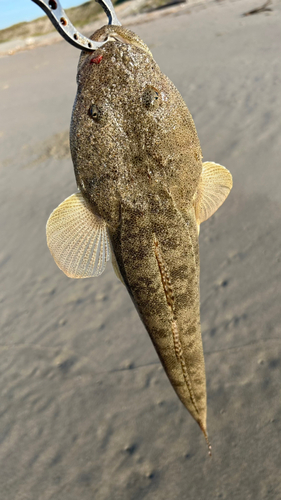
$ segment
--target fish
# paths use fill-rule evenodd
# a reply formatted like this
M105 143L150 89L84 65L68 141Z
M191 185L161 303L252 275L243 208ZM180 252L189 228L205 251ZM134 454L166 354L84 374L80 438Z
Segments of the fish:
M200 224L211 216L226 199L232 187L232 176L226 168L213 162L202 162L201 147L193 119L181 95L169 78L162 73L147 45L133 32L121 26L108 25L101 28L92 35L91 40L108 42L93 52L82 51L78 64L77 89L70 126L70 147L78 190L57 207L49 217L46 228L48 246L57 265L70 278L86 278L101 275L110 257L117 276L125 286L151 339L165 371L178 397L202 430L211 453L206 424L207 405L206 398L206 381L200 322L199 276L200 270L198 237Z

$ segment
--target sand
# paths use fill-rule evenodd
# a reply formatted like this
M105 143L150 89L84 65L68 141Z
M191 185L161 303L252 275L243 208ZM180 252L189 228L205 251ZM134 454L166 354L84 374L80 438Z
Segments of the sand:
M45 242L45 223L52 210L76 189L68 145L68 129L76 89L75 78L79 51L64 43L41 47L0 59L0 170L1 174L0 327L0 498L4 500L214 500L281 500L281 494L281 407L281 171L280 167L281 73L280 43L281 3L273 2L271 12L245 17L240 14L260 5L256 0L223 0L138 25L133 28L148 44L161 68L180 90L195 120L205 159L223 164L233 173L233 191L221 209L201 227L200 241L201 263L201 315L208 390L208 428L214 455L209 458L202 433L173 391L127 293L109 265L101 277L90 280L70 280L61 273L53 261Z

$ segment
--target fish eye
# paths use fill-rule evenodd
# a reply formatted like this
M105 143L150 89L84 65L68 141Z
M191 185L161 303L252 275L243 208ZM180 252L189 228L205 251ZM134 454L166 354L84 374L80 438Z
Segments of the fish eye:
M95 104L92 104L89 109L89 116L96 122L100 122L102 118L103 114L102 109Z
M155 108L159 106L160 102L160 94L159 90L152 86L148 85L145 89L142 96L142 102L146 108Z

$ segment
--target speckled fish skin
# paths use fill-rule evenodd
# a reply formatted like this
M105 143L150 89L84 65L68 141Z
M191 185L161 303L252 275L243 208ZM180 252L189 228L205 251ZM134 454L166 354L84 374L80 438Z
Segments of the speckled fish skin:
M145 44L133 33L121 27L105 26L92 36L92 40L102 40L108 35L115 36L115 40L110 41L92 54L82 52L78 68L78 89L73 111L70 136L72 155L78 187L94 213L106 221L112 246L122 278L154 345L165 370L178 396L200 426L206 437L206 391L204 362L200 326L199 275L199 259L198 236L193 200L202 170L201 148L193 120L180 94L170 80L162 73ZM100 63L89 62L94 58Z

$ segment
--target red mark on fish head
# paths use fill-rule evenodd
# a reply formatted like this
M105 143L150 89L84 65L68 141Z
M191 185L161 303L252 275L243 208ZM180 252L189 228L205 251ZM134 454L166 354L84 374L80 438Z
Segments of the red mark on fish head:
M100 64L100 63L103 58L103 56L101 55L99 55L95 57L90 60L90 64Z

